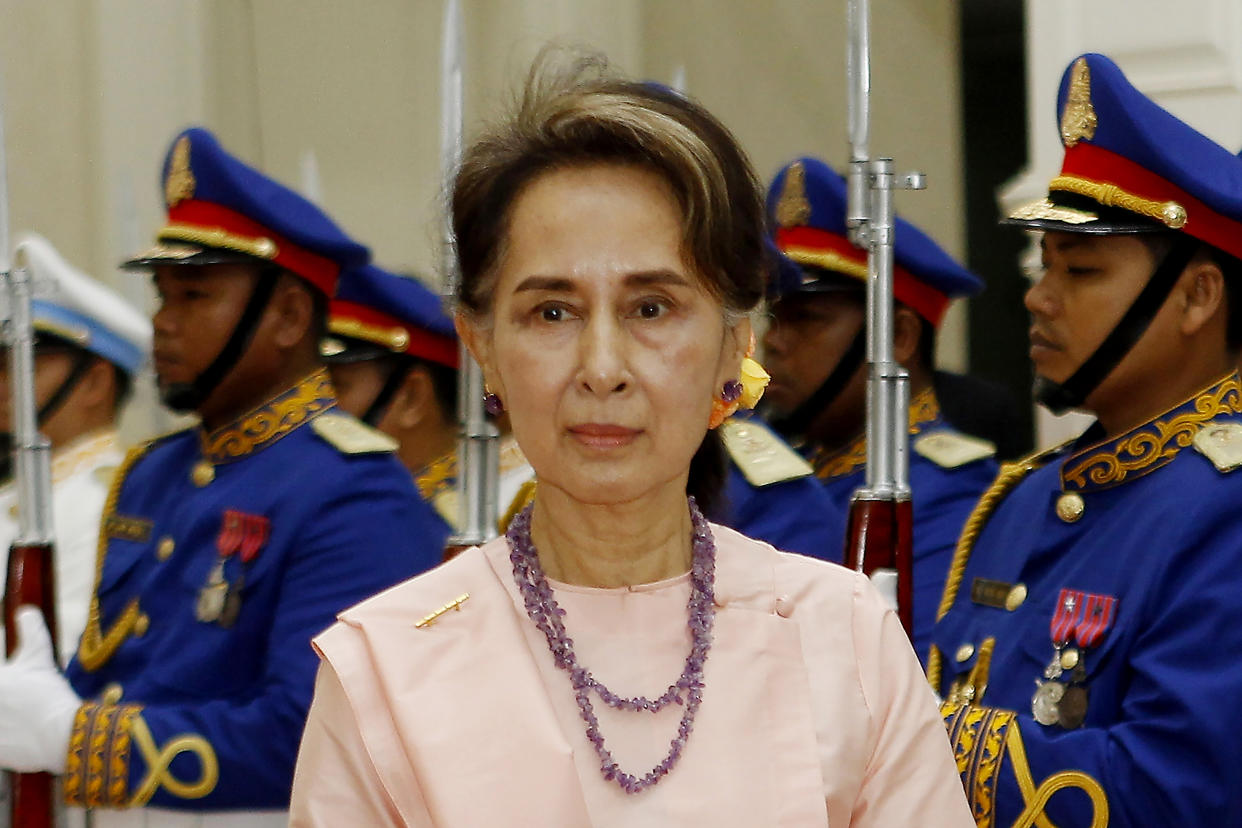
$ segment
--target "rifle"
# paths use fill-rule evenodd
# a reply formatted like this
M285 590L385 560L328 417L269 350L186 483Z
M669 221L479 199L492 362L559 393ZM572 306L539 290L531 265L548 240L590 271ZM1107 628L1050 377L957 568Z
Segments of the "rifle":
M460 343L457 405L459 430L457 483L459 518L456 531L446 542L445 557L449 558L463 549L483 543L497 536L499 464L499 430L487 420L484 408L484 383L481 369L464 345ZM448 0L443 25L441 75L441 168L446 196L451 195L453 181L461 159L463 109L462 105L461 20L458 0ZM450 208L446 205L443 227L443 270L445 274L444 296L449 303L454 302L460 282Z
M6 655L12 656L18 644L15 614L20 606L31 604L41 609L49 630L55 655L57 638L57 622L54 581L50 449L50 442L38 432L37 407L34 392L34 339L31 310L31 276L25 268L14 268L10 260L7 183L3 123L0 117L0 264L6 284L8 311L3 333L9 352L9 385L12 409L14 483L18 496L18 532L9 550L3 606ZM11 828L50 828L54 823L54 779L49 773L9 773Z
M845 564L869 576L886 570L896 577L897 613L908 635L912 635L912 506L908 475L908 427L909 377L894 357L893 239L894 229L893 188L921 189L926 185L920 172L895 177L892 158L871 158L869 149L870 43L869 0L847 0L847 59L849 134L851 157L848 174L846 223L852 242L868 252L866 349L868 366L866 414L866 483L852 496L845 549Z

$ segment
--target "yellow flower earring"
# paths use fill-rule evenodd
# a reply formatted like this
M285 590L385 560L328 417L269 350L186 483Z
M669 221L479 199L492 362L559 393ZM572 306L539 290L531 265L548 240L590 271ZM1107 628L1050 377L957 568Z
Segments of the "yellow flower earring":
M740 364L739 379L725 382L719 395L713 398L712 412L709 421L709 429L715 429L740 408L753 409L760 399L771 378L760 364L752 358L756 342L752 332L747 353Z

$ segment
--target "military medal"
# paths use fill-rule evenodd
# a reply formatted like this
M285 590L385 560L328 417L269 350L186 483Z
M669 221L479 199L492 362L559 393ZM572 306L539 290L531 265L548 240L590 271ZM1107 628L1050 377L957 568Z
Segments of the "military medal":
M228 629L236 623L241 611L242 592L245 582L244 568L251 563L268 539L271 524L266 517L248 514L235 510L227 510L223 516L221 530L217 538L218 559L209 576L207 584L200 590L196 608L196 617L204 623L216 623ZM239 571L236 580L230 583L224 576L225 562L237 552Z
M213 623L219 619L222 611L229 586L223 576L225 557L220 557L213 567L206 583L199 591L195 611L196 617L200 622Z
M1085 598L1083 614L1075 629L1075 641L1077 648L1066 649L1061 656L1062 668L1072 671L1071 679L1058 705L1058 723L1063 729L1071 730L1083 726L1088 708L1088 689L1085 684L1086 672L1084 657L1085 650L1096 647L1111 625L1116 604L1116 597L1088 594Z
M1115 612L1116 598L1062 588L1050 627L1054 651L1053 657L1043 672L1044 680L1036 680L1037 689L1031 703L1032 714L1038 723L1046 726L1057 725L1068 730L1079 728L1084 723L1088 707L1088 690L1086 682L1085 652L1098 644L1111 625Z
M1037 681L1037 690L1033 697L1031 706L1032 714L1036 721L1043 725L1049 725L1056 724L1059 719L1058 705L1062 699L1065 689L1065 685L1056 681Z
M1064 671L1062 663L1066 647L1074 633L1077 621L1083 610L1081 592L1062 588L1050 626L1050 633L1054 650L1053 657L1043 671L1044 681L1036 680L1037 689L1031 701L1032 714L1038 723L1045 725L1056 724L1059 720L1059 707L1067 686L1059 681Z
M1087 688L1081 684L1073 684L1065 688L1056 708L1056 718L1055 723L1068 730L1076 729L1083 724L1087 710Z
M236 581L230 584L224 598L218 621L220 626L227 628L235 624L240 613L241 605L241 591L244 586L244 576L240 576Z

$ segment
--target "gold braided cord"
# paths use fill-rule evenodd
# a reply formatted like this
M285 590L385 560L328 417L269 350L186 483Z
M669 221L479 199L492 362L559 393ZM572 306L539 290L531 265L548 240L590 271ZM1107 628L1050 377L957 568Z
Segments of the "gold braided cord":
M96 570L86 626L79 644L78 657L80 663L86 671L93 672L106 663L132 632L140 614L137 598L129 602L119 618L105 634L101 631L101 612L99 598L99 590L107 549L109 519L114 515L118 498L124 481L134 464L154 446L157 440L153 440L129 450L125 459L115 472L104 504L97 543Z
M137 807L147 804L153 795L162 787L171 795L183 799L200 799L211 793L219 781L219 765L217 756L210 742L199 734L182 734L174 737L160 746L156 745L152 734L142 717L133 718L131 727L133 743L138 749L147 767L146 774L126 805L130 807ZM171 770L172 762L182 754L187 752L196 756L201 770L199 778L189 782L174 777Z
M797 246L786 246L781 249L786 257L798 264L807 265L841 273L866 282L868 276L866 264L855 261L835 252Z
M331 318L328 327L330 332L338 335L350 337L380 345L396 353L402 353L409 344L411 335L403 328L395 326L380 326L341 316Z
M1171 229L1181 229L1187 224L1187 213L1183 206L1174 201L1155 201L1127 192L1115 184L1099 182L1075 176L1063 176L1055 177L1049 184L1049 190L1067 192L1088 197L1107 207L1117 207L1139 215L1159 221Z
M1051 795L1065 788L1077 788L1084 792L1092 804L1092 817L1089 828L1106 828L1109 821L1109 806L1106 794L1100 782L1085 772L1074 770L1062 771L1051 775L1036 789L1025 752L1024 745L1019 727L1008 731L1006 742L1006 751L1010 758L1014 776L1026 806L1011 828L1056 828L1044 812Z
M233 233L217 228L209 229L193 225L177 223L169 223L158 232L157 238L162 241L176 241L202 245L206 247L224 249L247 254L261 259L274 260L278 252L277 246L273 240L265 237L251 238Z
M1039 467L1038 454L1016 462L1004 464L996 478L977 503L966 522L955 549L936 618L937 623L946 615L953 604L960 586L974 544L983 527L1003 498L1031 471ZM930 647L927 671L928 680L938 694L942 675L943 656L935 644Z

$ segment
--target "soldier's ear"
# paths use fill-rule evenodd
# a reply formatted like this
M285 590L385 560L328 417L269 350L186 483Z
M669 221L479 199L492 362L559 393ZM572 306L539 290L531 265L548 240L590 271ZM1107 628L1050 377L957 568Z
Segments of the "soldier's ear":
M1224 312L1227 304L1225 290L1224 276L1218 265L1209 258L1196 256L1188 266L1179 283L1180 291L1183 299L1180 326L1181 332L1186 336L1194 336L1213 318L1219 313Z
M276 315L276 324L274 332L274 343L278 348L287 349L294 348L314 334L315 300L311 294L310 289L302 284L298 278L287 273L282 273L277 277L279 281L273 294L270 304Z
M438 405L431 377L426 368L416 365L408 371L394 400L394 405L397 427L403 430L414 429L427 420L432 411L432 407Z
M922 333L923 320L910 308L900 304L896 304L893 323L894 331L894 359L903 366L909 366L916 359Z

